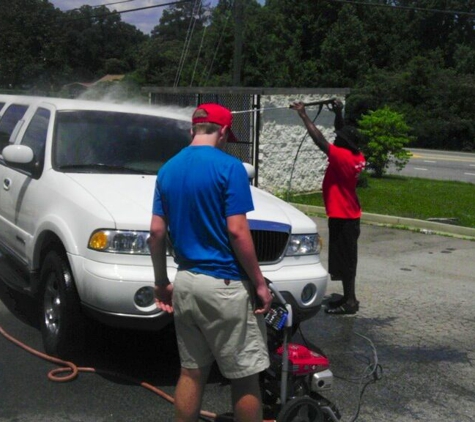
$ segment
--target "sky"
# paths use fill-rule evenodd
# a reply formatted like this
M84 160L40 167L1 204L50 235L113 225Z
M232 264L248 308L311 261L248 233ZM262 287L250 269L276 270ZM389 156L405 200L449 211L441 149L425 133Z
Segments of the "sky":
M169 3L175 0L49 0L53 5L63 11L74 9L86 5L93 6L106 5L111 10L123 11L133 9ZM154 27L158 25L164 6L154 8L131 12L121 14L121 20L135 26L144 33L149 34ZM210 0L212 6L216 5L219 0Z

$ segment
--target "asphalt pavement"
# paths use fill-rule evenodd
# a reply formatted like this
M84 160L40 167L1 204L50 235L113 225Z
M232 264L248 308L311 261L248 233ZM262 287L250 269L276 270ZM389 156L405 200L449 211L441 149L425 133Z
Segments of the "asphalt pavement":
M431 421L475 421L475 261L475 240L446 234L439 235L428 229L406 230L394 229L385 225L363 224L359 247L359 257L357 281L357 295L360 302L360 312L354 317L337 317L320 313L315 320L302 325L303 334L329 354L336 379L333 390L327 397L338 403L345 422L357 411L359 399L358 393L369 379L363 376L371 369L368 365L376 360L382 367L382 378L368 385L362 398L359 420L368 422L385 421ZM341 282L330 280L326 295L342 294ZM315 218L324 239L328 239L325 219ZM327 256L325 247L321 259L326 263Z
M391 164L388 169L388 174L397 174L403 176L439 180L446 180L475 183L475 154L466 152L422 149L411 148L407 150L411 153L410 160L401 171L397 171L395 165Z
M356 285L361 311L355 316L331 316L322 312L302 325L294 340L314 344L328 355L335 378L333 389L324 395L340 409L343 422L351 421L360 406L358 421L373 422L453 421L462 422L475 422L475 241L460 235L438 234L429 229L400 230L378 222L364 221L359 246L359 261ZM172 395L180 368L172 333L142 333L118 331L97 327L87 353L76 363L122 374L125 378L111 376L107 373L81 374L74 382L54 383L47 379L47 372L57 366L26 353L0 335L0 422L90 422L173 421L173 406L157 395L139 386L134 380L142 380ZM11 334L41 351L41 337L34 322L34 304L25 300L0 283L0 325ZM223 414L230 411L229 384L214 370L203 399L203 410ZM326 267L328 234L326 219L314 216L324 241L322 260ZM376 359L381 368L379 381L366 376ZM341 282L329 281L327 297L341 293Z

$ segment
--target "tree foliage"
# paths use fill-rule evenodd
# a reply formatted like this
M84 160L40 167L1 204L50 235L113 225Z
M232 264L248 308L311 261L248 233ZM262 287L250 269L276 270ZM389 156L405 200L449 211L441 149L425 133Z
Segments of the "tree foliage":
M56 90L70 82L92 82L107 73L125 73L130 81L145 85L172 86L232 86L235 82L234 67L236 34L242 38L240 85L250 87L288 87L351 88L351 94L347 99L347 117L355 123L364 114L387 106L405 115L414 137L413 145L437 148L475 150L475 3L471 0L370 0L362 2L299 0L222 0L213 3L189 1L167 6L150 35L145 35L135 27L122 21L121 15L106 6L95 7L85 6L66 12L58 10L47 0L0 0L0 88L36 88L43 91ZM235 6L240 2L243 7L243 22L236 22Z
M7 0L0 0L0 85L5 85L13 87L23 84L30 84L34 81L47 82L48 75L56 73L55 66L61 66L61 55L53 46L60 38L55 30L58 14L52 5L47 2L32 0L20 0L13 2L7 2Z
M410 155L405 148L410 141L409 133L410 129L405 120L403 115L390 109L386 106L375 111L371 111L367 114L363 115L358 122L359 129L365 140L363 150L367 163L367 169L374 171L374 176L380 178L385 174L390 164L394 164L399 171L409 162Z
M112 13L105 6L94 8L85 5L78 9L66 12L62 12L46 0L0 0L0 85L14 88L33 87L42 91L58 90L62 84L79 80L89 82L103 75L112 68L126 72L132 71L136 67L134 46L142 43L147 37L133 26L121 21L120 15Z
M349 5L345 5L340 12L337 20L331 28L321 46L321 50L320 69L323 76L321 79L323 86L345 86L352 87L359 76L367 72L370 54L366 32L362 23L355 13L354 7Z

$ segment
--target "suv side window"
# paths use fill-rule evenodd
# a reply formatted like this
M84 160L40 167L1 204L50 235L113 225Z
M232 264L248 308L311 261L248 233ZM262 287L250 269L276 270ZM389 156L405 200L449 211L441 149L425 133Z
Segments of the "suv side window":
M39 108L35 113L23 136L21 143L23 145L29 146L33 150L34 154L35 166L37 170L37 175L39 176L43 170L46 140L48 127L50 118L50 110Z
M4 102L0 102L0 112L5 104Z
M0 121L0 154L4 147L8 145L10 136L14 129L18 121L22 119L28 107L27 105L22 105L12 104L4 113Z

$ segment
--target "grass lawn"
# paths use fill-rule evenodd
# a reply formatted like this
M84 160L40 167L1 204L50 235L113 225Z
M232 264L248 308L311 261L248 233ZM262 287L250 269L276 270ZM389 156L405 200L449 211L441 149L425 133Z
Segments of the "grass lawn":
M440 181L417 178L411 178L391 175L379 179L368 177L368 187L356 189L364 212L425 220L429 218L451 218L456 219L456 225L475 228L475 184L449 181ZM291 196L291 202L302 203L310 205L323 206L322 193Z

